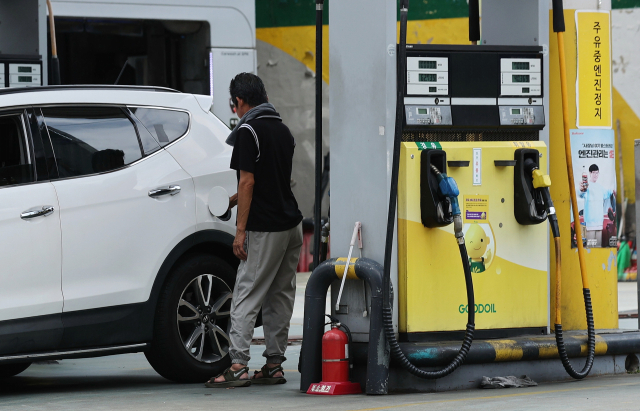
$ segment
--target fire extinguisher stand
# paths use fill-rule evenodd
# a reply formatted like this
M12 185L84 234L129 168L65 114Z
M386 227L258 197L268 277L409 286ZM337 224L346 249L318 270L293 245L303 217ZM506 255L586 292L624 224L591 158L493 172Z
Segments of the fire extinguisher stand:
M337 280L341 280L346 262L345 258L338 259L334 258L322 263L314 270L309 279L305 292L303 340L301 351L299 369L301 373L300 391L309 393L309 388L313 385L327 385L328 381L322 373L323 364L322 357L322 344L325 322L325 312L327 292L331 284ZM390 353L383 331L382 304L382 277L383 267L375 261L365 258L357 258L354 263L350 264L358 279L366 281L371 297L370 301L371 307L369 318L370 326L366 365L366 375L359 381L366 394L373 395L387 394L388 385Z
M345 332L340 329L343 326L332 317L331 329L324 334L322 340L322 382L311 384L306 394L323 395L334 395L357 394L362 392L360 384L349 381L350 365L349 355L350 339Z

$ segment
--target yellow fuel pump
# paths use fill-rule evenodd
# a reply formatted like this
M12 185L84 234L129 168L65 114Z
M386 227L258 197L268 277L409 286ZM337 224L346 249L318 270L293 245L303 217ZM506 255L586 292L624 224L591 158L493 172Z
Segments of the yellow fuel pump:
M393 184L397 175L392 175L392 190L389 210L389 226L393 225L395 188L398 196L399 335L401 341L433 341L456 338L462 334L464 317L472 312L476 315L471 334L468 321L465 336L496 338L550 333L549 309L548 234L543 222L549 219L556 247L556 315L554 329L559 355L566 370L573 378L585 378L594 363L595 330L581 242L579 246L588 329L588 357L583 371L575 371L570 364L563 341L560 304L561 268L558 222L549 192L550 178L544 172L548 161L546 145L538 139L538 133L545 125L541 48L522 46L466 46L404 45L401 22L399 98L403 103L397 140L403 140L398 154L399 166L397 189ZM457 181L460 188L460 226L450 227L451 213L442 193L435 190L433 170L442 170ZM470 270L475 291L475 303L467 303L462 278L451 273ZM454 238L465 238L467 255L460 261L451 245ZM554 30L561 36L562 1L554 0ZM568 125L565 120L566 147L570 182L572 178ZM402 352L391 342L392 353L403 363ZM570 184L575 205L575 188ZM561 50L561 74L564 69ZM580 220L574 206L575 220Z

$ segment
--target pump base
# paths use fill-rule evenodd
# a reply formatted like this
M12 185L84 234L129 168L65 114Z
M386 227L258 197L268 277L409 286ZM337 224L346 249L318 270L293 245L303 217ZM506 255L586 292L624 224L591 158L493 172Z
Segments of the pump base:
M346 381L347 382L321 382L312 384L307 391L307 394L318 395L335 395L358 394L362 392L361 387L359 383L354 383Z
M392 361L387 388L389 393L416 392L426 393L479 388L483 376L526 375L538 383L554 381L572 380L563 367L557 353L555 338L552 334L523 336L506 339L479 339L474 341L464 364L452 374L436 380L423 380L412 375ZM597 329L596 334L596 357L590 376L597 376L623 374L636 369L630 365L635 364L640 355L640 330L606 329ZM405 354L419 368L432 371L440 369L451 361L460 348L461 341L447 342L401 342L400 346ZM564 331L565 345L573 366L580 369L584 366L586 358L581 355L586 352L587 332L583 330ZM354 366L350 375L353 380L365 384L367 380L368 343L354 343L350 352Z

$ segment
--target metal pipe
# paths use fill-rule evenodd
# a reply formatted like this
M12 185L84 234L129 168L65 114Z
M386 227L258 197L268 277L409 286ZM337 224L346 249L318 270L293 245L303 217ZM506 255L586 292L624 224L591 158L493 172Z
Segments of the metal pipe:
M328 244L330 232L330 222L328 221L322 226L321 239L320 262L324 262L327 258L328 250Z
M480 38L480 32L479 9L479 0L469 0L468 4L469 18L469 41L471 41L473 45L477 45Z
M51 1L47 0L46 2L48 7L51 44L52 55L51 62L51 85L60 85L61 83L59 61L57 55L56 30L55 29L54 16L52 8Z
M320 260L320 244L321 222L322 177L322 78L322 73L323 21L323 8L324 0L316 0L316 96L315 140L315 193L314 216L314 231L313 254L313 268L318 267Z
M307 284L305 294L303 337L299 368L301 375L300 391L306 392L311 384L320 382L322 377L322 338L324 331L324 317L327 291L332 282L340 278L342 273L335 266L341 266L341 262L334 258L321 263L313 272ZM382 278L383 268L378 262L365 258L359 258L353 265L356 276L368 285L371 293L371 308L365 393L370 394L386 394L388 389L389 358L389 349L384 336L383 328L382 309L383 301Z
M52 56L57 58L57 46L55 32L54 14L53 13L51 2L52 1L48 0L46 1L49 13L50 32L51 40Z
M621 133L620 120L617 118L616 123L619 158L619 179L621 190L621 195L620 200L621 206L620 217L619 219L620 225L618 229L618 239L620 239L624 236L626 239L625 232L625 218L627 202L626 199L624 183L623 157L622 146L622 138Z

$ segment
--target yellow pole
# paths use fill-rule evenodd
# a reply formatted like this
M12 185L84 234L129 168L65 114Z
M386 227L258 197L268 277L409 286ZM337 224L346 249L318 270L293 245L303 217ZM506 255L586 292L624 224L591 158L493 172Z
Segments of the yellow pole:
M566 72L566 65L563 32L557 32L557 36L559 56L562 104L565 149L567 170L574 223L574 228L576 237L583 289L588 289L589 285L583 245L580 227L580 219L577 204L577 198L574 180L570 139L570 130L569 113ZM556 312L559 312L561 308L559 299L557 301ZM557 287L559 289L561 278L557 277Z

